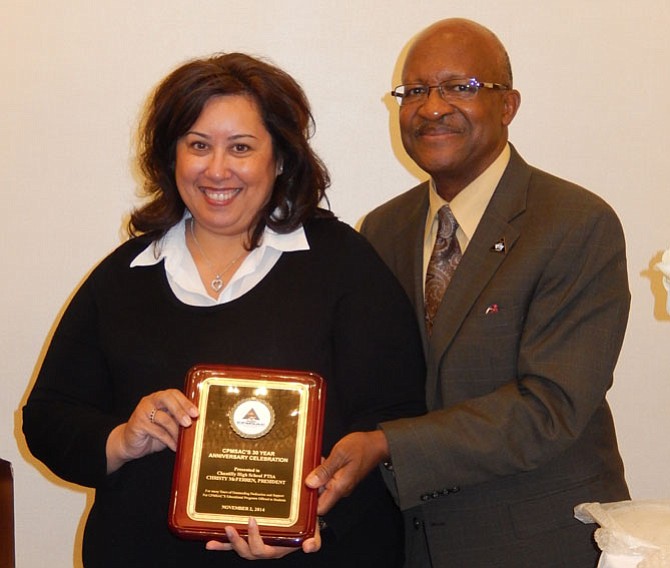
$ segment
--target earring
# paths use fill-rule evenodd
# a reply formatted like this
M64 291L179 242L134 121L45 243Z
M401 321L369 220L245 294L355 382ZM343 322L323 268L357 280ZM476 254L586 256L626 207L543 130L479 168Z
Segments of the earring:
M281 175L283 172L283 163L281 162L277 164L276 171L276 175Z

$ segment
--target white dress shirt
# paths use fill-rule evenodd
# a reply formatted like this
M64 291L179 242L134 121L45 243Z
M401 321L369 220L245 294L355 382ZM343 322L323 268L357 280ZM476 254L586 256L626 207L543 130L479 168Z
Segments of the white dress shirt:
M130 267L151 266L163 261L168 281L173 292L180 301L188 305L206 307L225 303L239 298L257 285L271 270L284 252L306 250L310 248L302 226L290 233L279 234L266 227L260 241L260 245L249 253L216 299L208 295L186 243L186 222L192 215L187 211L181 221L174 226L159 240L150 245L131 262Z

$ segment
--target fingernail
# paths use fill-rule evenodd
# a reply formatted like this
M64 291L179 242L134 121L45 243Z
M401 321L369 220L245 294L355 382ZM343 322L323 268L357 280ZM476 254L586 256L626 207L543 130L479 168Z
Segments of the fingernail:
M306 477L305 482L310 488L314 488L319 486L320 482L320 481L317 475L313 474L310 474Z

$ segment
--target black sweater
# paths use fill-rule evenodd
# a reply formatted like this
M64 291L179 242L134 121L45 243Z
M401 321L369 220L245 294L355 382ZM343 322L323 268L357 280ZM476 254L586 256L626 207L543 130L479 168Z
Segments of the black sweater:
M314 371L327 381L327 403L323 445L324 456L346 432L374 429L380 421L424 412L424 365L415 316L402 289L365 240L346 225L334 219L318 219L305 224L310 250L285 253L261 283L237 300L214 307L192 307L177 301L168 284L163 265L129 268L131 260L151 242L145 236L128 241L101 262L78 290L57 328L24 411L24 433L32 453L62 479L97 489L95 502L88 519L84 539L84 560L87 568L101 566L245 566L249 563L231 552L206 552L203 543L182 541L168 533L167 514L174 455L169 449L128 463L112 476L106 476L105 442L112 428L126 421L143 395L167 388L182 389L187 370L198 362ZM385 560L387 566L402 555L400 518L377 472L373 472L350 497L341 501L328 516L322 551L311 556L298 552L268 565L297 566L355 565Z

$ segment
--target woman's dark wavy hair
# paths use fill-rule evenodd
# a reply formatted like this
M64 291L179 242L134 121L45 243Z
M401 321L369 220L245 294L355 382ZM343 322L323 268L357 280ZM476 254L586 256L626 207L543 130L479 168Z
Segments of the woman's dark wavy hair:
M318 208L331 182L326 167L307 142L313 133L314 122L309 103L303 90L290 75L273 65L241 53L228 53L191 61L177 68L159 84L149 101L139 132L139 166L144 177L143 194L149 201L132 212L128 225L129 235L150 234L158 239L182 218L185 208L175 182L176 143L196 121L205 105L213 96L242 95L251 97L257 105L265 126L272 138L275 158L283 164L283 173L277 177L269 201L258 214L255 223L250 227L249 242L250 250L256 247L266 226L279 233L289 233L310 217L333 214Z

